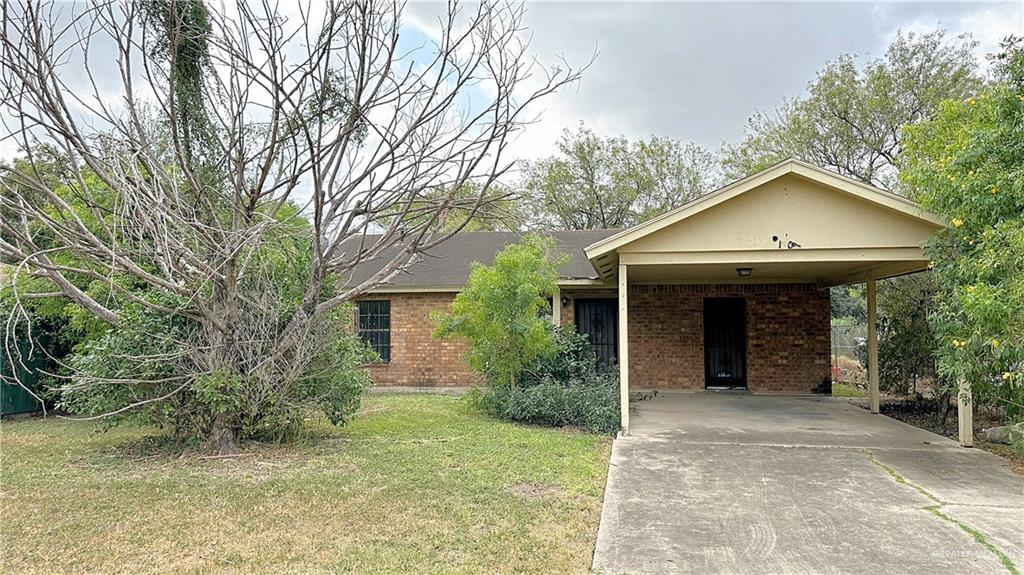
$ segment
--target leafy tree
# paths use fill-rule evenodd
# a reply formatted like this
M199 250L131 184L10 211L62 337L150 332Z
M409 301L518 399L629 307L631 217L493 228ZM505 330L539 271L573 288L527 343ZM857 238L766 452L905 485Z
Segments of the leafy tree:
M938 369L951 383L963 380L970 382L978 400L997 402L1018 418L1024 415L1024 136L1024 54L1019 37L1006 40L1003 52L995 58L998 81L970 97L943 102L934 118L906 129L906 167L900 177L924 205L949 219L951 227L936 234L928 247L938 288L938 305L932 323L939 338Z
M853 321L863 324L866 320L867 312L866 303L861 289L850 286L840 286L830 289L831 311L832 320L839 320L844 318L848 318Z
M534 235L526 238L521 243L508 246L496 255L492 267L475 263L464 290L455 297L449 313L436 315L434 319L439 323L434 336L442 338L460 336L468 340L470 348L466 358L470 366L491 385L515 389L525 367L540 357L548 356L556 352L550 321L540 313L550 308L548 301L557 287L558 269L563 261L551 257L555 245L552 239Z
M526 166L524 186L531 211L531 225L542 228L579 229L605 229L631 226L683 204L706 193L715 187L719 179L715 156L693 143L684 144L674 139L654 137L644 141L634 141L621 137L602 137L581 124L575 131L565 130L558 144L559 154L533 163Z
M919 379L935 376L935 344L929 320L935 294L935 284L927 274L915 274L906 277L881 281L878 285L879 339L879 379L881 388L901 395L917 391L916 384Z
M899 33L882 58L866 61L861 66L853 55L845 54L830 62L809 85L807 97L790 100L772 112L757 112L749 120L743 141L723 149L723 165L728 175L737 178L759 171L789 157L801 159L833 170L843 175L892 191L898 191L898 170L902 148L901 128L928 118L943 100L966 98L978 89L982 82L973 52L978 43L966 35L950 39L942 29L927 34Z

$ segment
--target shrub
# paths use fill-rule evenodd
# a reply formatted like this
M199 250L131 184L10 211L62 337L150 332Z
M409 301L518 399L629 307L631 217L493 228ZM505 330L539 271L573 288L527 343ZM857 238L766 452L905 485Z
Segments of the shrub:
M243 375L222 365L208 370L202 363L207 357L198 352L199 327L188 320L154 312L131 303L122 308L119 326L77 347L68 360L72 380L60 388L56 406L72 414L86 415L113 414L103 420L110 425L128 417L171 429L176 439L191 445L200 444L217 418L228 419L238 430L238 439L277 441L293 438L302 431L304 418L312 412L322 412L333 424L344 424L358 408L362 393L370 386L369 375L358 367L369 358L369 349L351 332L351 307L341 306L313 326L307 340L316 344L301 349L310 356L300 361L306 368L296 378L253 369ZM252 337L243 329L258 322L240 319L240 333ZM271 349L260 348L253 360L269 356Z
M508 386L490 386L479 398L479 403L485 412L495 417L525 423L553 426L576 426L596 433L614 434L620 426L618 370L599 366L586 337L578 334L571 328L552 328L550 330L557 349L556 353L538 358L524 369L521 384L515 388Z

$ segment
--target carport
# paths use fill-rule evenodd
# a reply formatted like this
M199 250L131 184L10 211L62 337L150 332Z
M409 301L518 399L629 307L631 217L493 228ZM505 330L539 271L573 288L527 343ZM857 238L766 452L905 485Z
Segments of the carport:
M946 224L911 201L800 161L788 160L653 219L588 246L584 251L605 284L617 286L618 361L620 370L622 434L630 434L629 389L742 387L755 391L807 392L828 374L827 336L821 332L828 321L828 288L865 282L868 310L869 400L871 413L879 412L876 280L925 270L930 263L922 248L929 236ZM963 383L959 397L960 442L971 445L970 389Z

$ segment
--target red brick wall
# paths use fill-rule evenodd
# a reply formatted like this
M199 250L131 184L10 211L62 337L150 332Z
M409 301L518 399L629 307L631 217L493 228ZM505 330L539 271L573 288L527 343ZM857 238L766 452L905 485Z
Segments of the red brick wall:
M703 320L703 298L708 297L742 297L746 299L747 319L747 364L748 386L753 391L775 391L808 392L830 374L830 293L811 284L749 284L745 285L632 285L629 296L630 384L635 388L703 389L704 385Z
M634 285L630 287L630 383L633 388L703 389L704 385L703 325L703 298L708 297L744 297L747 301L747 364L749 388L754 391L808 391L828 376L830 364L829 292L808 284L750 284L746 285ZM432 337L434 325L429 316L434 310L447 310L454 293L402 293L398 294L375 294L362 299L386 299L391 301L391 363L368 366L374 381L379 386L463 386L477 383L475 376L462 359L467 347L462 340L440 341ZM616 298L616 290L562 289L562 295L569 300L561 311L562 325L574 324L574 300L578 298Z
M385 364L375 364L367 366L375 384L379 386L467 386L475 383L474 374L462 358L467 349L466 342L459 340L438 340L432 336L435 325L429 316L436 310L447 311L454 297L455 293L398 293L369 295L359 299L372 300L389 300L391 304L391 361Z

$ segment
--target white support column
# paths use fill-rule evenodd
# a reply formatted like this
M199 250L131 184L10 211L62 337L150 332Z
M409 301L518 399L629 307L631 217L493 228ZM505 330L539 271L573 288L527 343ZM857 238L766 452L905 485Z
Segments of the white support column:
M973 405L970 382L963 380L959 381L958 400L958 407L959 441L961 446L966 447L973 447Z
M868 374L869 384L869 404L871 413L880 413L879 371L877 323L876 290L876 283L874 279L868 279L866 292L867 298L868 360L869 366Z
M560 288L556 287L552 296L552 324L557 327L561 324L561 293Z
M629 369L628 352L628 293L627 266L620 263L618 267L618 326L619 352L618 356L620 373L620 396L621 430L622 435L628 435L629 429L629 386L628 373Z

